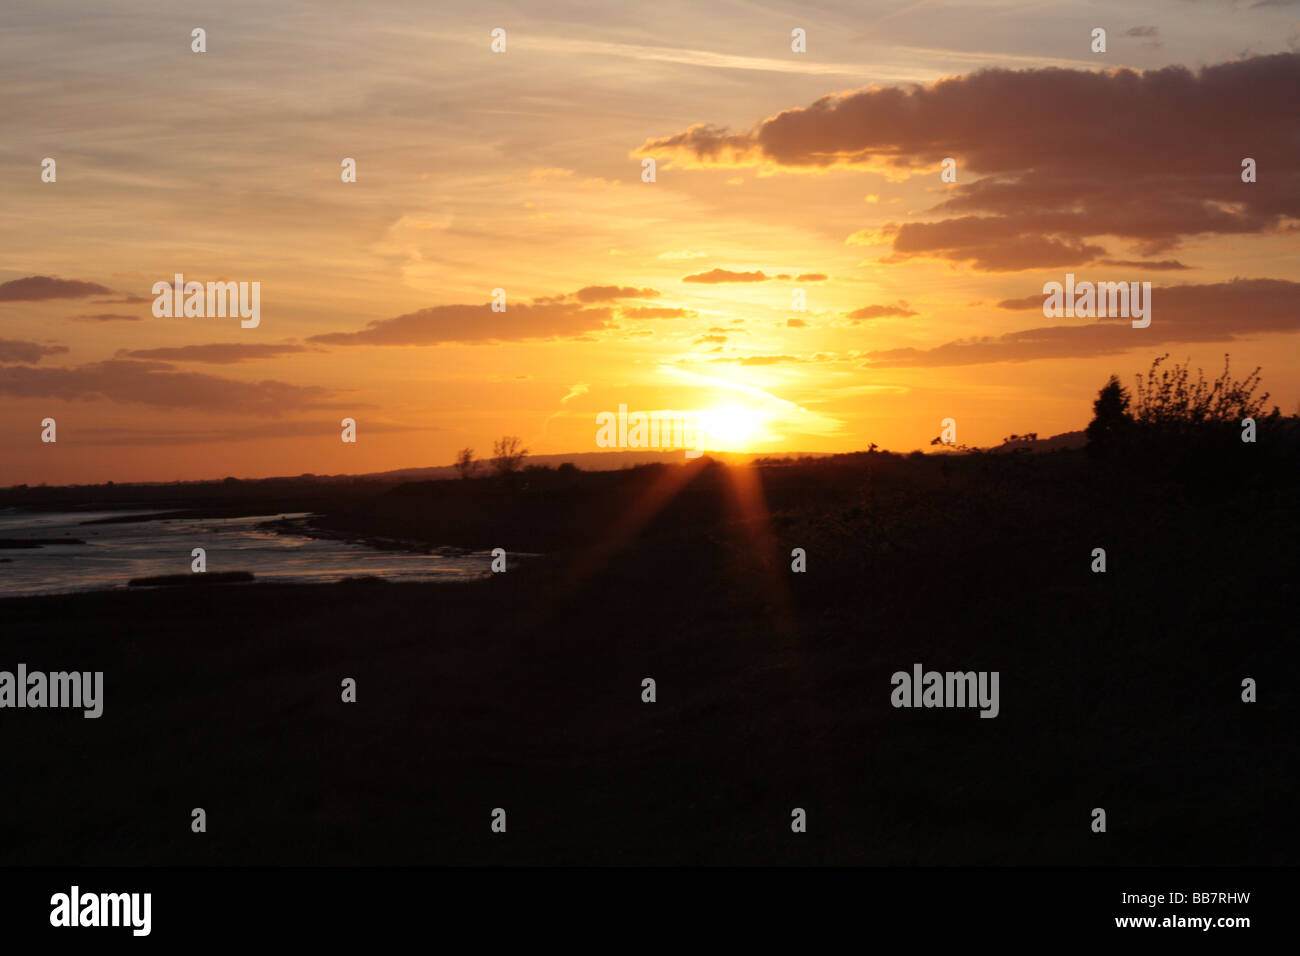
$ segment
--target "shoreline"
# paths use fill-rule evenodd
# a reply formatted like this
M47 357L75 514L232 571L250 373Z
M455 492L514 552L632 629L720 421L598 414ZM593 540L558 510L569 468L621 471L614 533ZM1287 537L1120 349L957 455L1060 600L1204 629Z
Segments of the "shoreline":
M489 558L491 551L450 545L430 545L416 538L355 532L319 526L316 522L328 516L321 512L289 512L255 507L238 509L190 509L127 514L78 522L82 525L114 525L191 520L233 521L241 519L260 519L251 528L285 537L339 543L391 555L423 555L435 558ZM462 583L466 579L476 580L488 574L440 575L431 569L427 578L391 577L358 570L351 573L340 570L332 580L320 580L315 577L332 573L326 566L299 580L259 576L257 568L235 568L219 572L192 573L138 574L125 569L121 580L90 587L70 585L65 588L0 594L0 601L19 601L32 598L103 594L156 589L164 580L168 590L185 591L196 587L223 589L227 585L262 586L274 584L331 585L355 581L371 581L384 584L417 583L429 584ZM86 539L35 537L0 539L6 552L13 554L43 550L48 546L88 544ZM509 557L516 562L541 556L533 553L512 552ZM0 556L0 563L13 564L13 558ZM45 511L30 511L32 515L50 515ZM69 511L67 517L76 518L76 512Z
M325 517L322 513L309 513L299 517L291 518L279 517L259 523L256 527L288 536L295 536L362 545L376 550L415 553L445 557L459 557L490 553L478 550L447 545L431 546L414 539L367 534L323 527L313 524L313 520Z

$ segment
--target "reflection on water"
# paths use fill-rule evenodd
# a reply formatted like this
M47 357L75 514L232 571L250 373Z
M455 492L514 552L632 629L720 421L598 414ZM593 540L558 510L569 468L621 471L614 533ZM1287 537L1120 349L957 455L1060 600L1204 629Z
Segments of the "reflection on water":
M123 588L131 578L190 573L192 548L205 548L207 572L249 570L258 581L301 582L329 582L357 576L373 576L392 581L467 581L490 573L491 555L487 552L450 556L379 550L363 545L267 531L256 526L276 518L301 518L305 514L282 514L234 518L178 519L90 525L84 523L101 518L158 512L33 513L0 508L0 539L79 539L83 544L44 545L34 549L0 548L0 597Z

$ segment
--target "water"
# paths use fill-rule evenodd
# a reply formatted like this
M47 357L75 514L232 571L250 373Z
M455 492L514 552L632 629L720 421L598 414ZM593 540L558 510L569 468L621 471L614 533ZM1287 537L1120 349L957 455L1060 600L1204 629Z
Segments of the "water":
M81 539L85 544L45 545L36 549L0 549L0 597L123 588L131 578L190 573L192 548L205 548L207 572L251 571L256 581L297 582L330 582L357 576L373 576L392 581L466 581L490 574L491 554L486 552L449 556L374 549L368 546L259 529L257 525L267 520L306 517L305 513L229 518L173 519L97 525L83 524L100 518L155 514L159 512L36 513L0 508L0 538Z

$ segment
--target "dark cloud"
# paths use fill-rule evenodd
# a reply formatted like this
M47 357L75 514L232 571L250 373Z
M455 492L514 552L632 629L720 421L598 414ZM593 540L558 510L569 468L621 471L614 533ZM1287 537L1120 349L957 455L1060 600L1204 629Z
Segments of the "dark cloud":
M1132 37L1149 38L1158 36L1159 32L1156 26L1137 26L1127 29L1124 35Z
M857 321L893 316L904 317L914 316L920 313L909 308L907 302L900 300L895 305L873 305L860 308L848 314L848 318Z
M1190 267L1177 260L1129 260L1103 259L1094 264L1122 268L1129 268L1150 271L1188 271Z
M611 286L588 286L577 291L574 295L577 300L584 303L611 301L624 298L642 299L657 298L660 294L658 290Z
M915 257L929 257L968 262L973 270L990 272L1062 267L1089 262L1105 252L1103 247L1068 238L1060 239L1018 231L1020 227L1009 216L997 221L973 216L930 223L908 223L890 228L894 234L893 253L879 261L885 264L902 262Z
M0 393L22 398L51 398L69 401L105 400L170 408L201 410L214 413L254 414L277 417L285 413L306 409L335 407L324 403L330 392L318 387L302 387L272 380L244 382L193 372L175 370L163 363L116 359L72 368L31 368L23 366L0 366Z
M742 283L768 281L769 277L763 271L738 272L720 268L715 268L707 272L694 274L683 277L682 282L711 284L726 283Z
M114 313L94 313L92 314L83 314L75 315L70 317L72 321L91 322L126 321L138 321L142 318L139 316Z
M956 340L931 349L905 348L866 352L869 368L950 366L1106 355L1171 343L1200 342L1227 342L1254 335L1300 331L1300 310L1296 306L1300 283L1270 279L1235 279L1224 283L1152 288L1150 328L1132 329L1130 319L1096 321L1081 319L1077 325L1034 328L998 336ZM1042 308L1042 294L999 302L1001 308L1019 309Z
M435 306L389 319L371 321L365 329L354 332L329 333L312 336L307 341L335 345L369 345L392 346L468 343L478 344L541 339L578 339L585 333L604 328L612 315L609 308L587 308L554 299L539 299L530 304L507 304L506 312L493 312L488 304Z
M1019 298L1002 300L997 303L998 308L1013 310L1022 310L1037 309L1041 310L1044 300L1044 296L1040 293Z
M100 299L92 300L92 304L139 304L152 303L155 299L148 297L127 294L115 299Z
M675 154L693 157L702 161L724 165L751 155L754 149L754 133L735 134L726 128L704 123L694 125L684 131L667 137L647 140L634 154L644 157L665 154Z
M946 217L938 221L888 225L883 233L894 242L888 264L922 256L964 263L987 272L1083 264L1109 254L1096 240L1115 236L1145 258L1175 248L1189 236L1259 235L1291 230L1300 213L1300 166L1296 166L1292 100L1300 82L1300 53L1249 57L1192 71L1177 65L1155 70L989 69L917 86L874 88L824 97L807 107L787 110L740 134L704 125L644 145L642 152L682 156L692 163L812 168L834 165L935 172L944 158L957 158L960 179L930 213ZM1241 182L1241 161L1248 156L1258 161L1258 182Z
M32 342L16 340L0 339L0 363L21 363L32 364L38 362L45 356L69 352L67 347L60 345L44 345Z
M120 350L116 357L146 360L196 362L215 364L232 364L247 360L276 357L281 355L309 351L301 345L237 343L225 344L218 343L177 347L166 347L138 350Z
M113 294L114 290L93 282L77 280L69 280L45 276L33 276L13 280L0 284L0 302L17 301L42 301L58 299L72 299L104 294Z

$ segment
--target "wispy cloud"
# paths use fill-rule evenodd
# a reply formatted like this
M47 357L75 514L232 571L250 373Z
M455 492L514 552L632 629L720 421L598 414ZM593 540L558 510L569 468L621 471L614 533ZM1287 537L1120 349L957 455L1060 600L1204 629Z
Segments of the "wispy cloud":
M288 344L217 343L211 344L131 350L119 350L118 357L146 360L192 362L215 364L232 364L249 360L269 358L308 351L305 346Z
M1081 322L1077 325L1040 327L989 337L954 340L930 349L902 348L866 352L867 368L878 368L955 366L1114 354L1170 343L1228 342L1257 335L1300 331L1300 314L1295 305L1300 295L1300 283L1270 279L1236 279L1223 283L1154 288L1151 295L1152 321L1148 329L1131 329L1130 319ZM1030 296L998 303L1001 308L1020 309L1042 308L1043 296Z
M331 391L315 386L300 386L273 380L245 382L194 372L176 370L164 363L116 359L81 366L65 368L13 366L0 366L0 394L24 398L52 398L70 401L93 401L98 399L212 413L255 414L273 417L312 407L334 407L326 402Z

